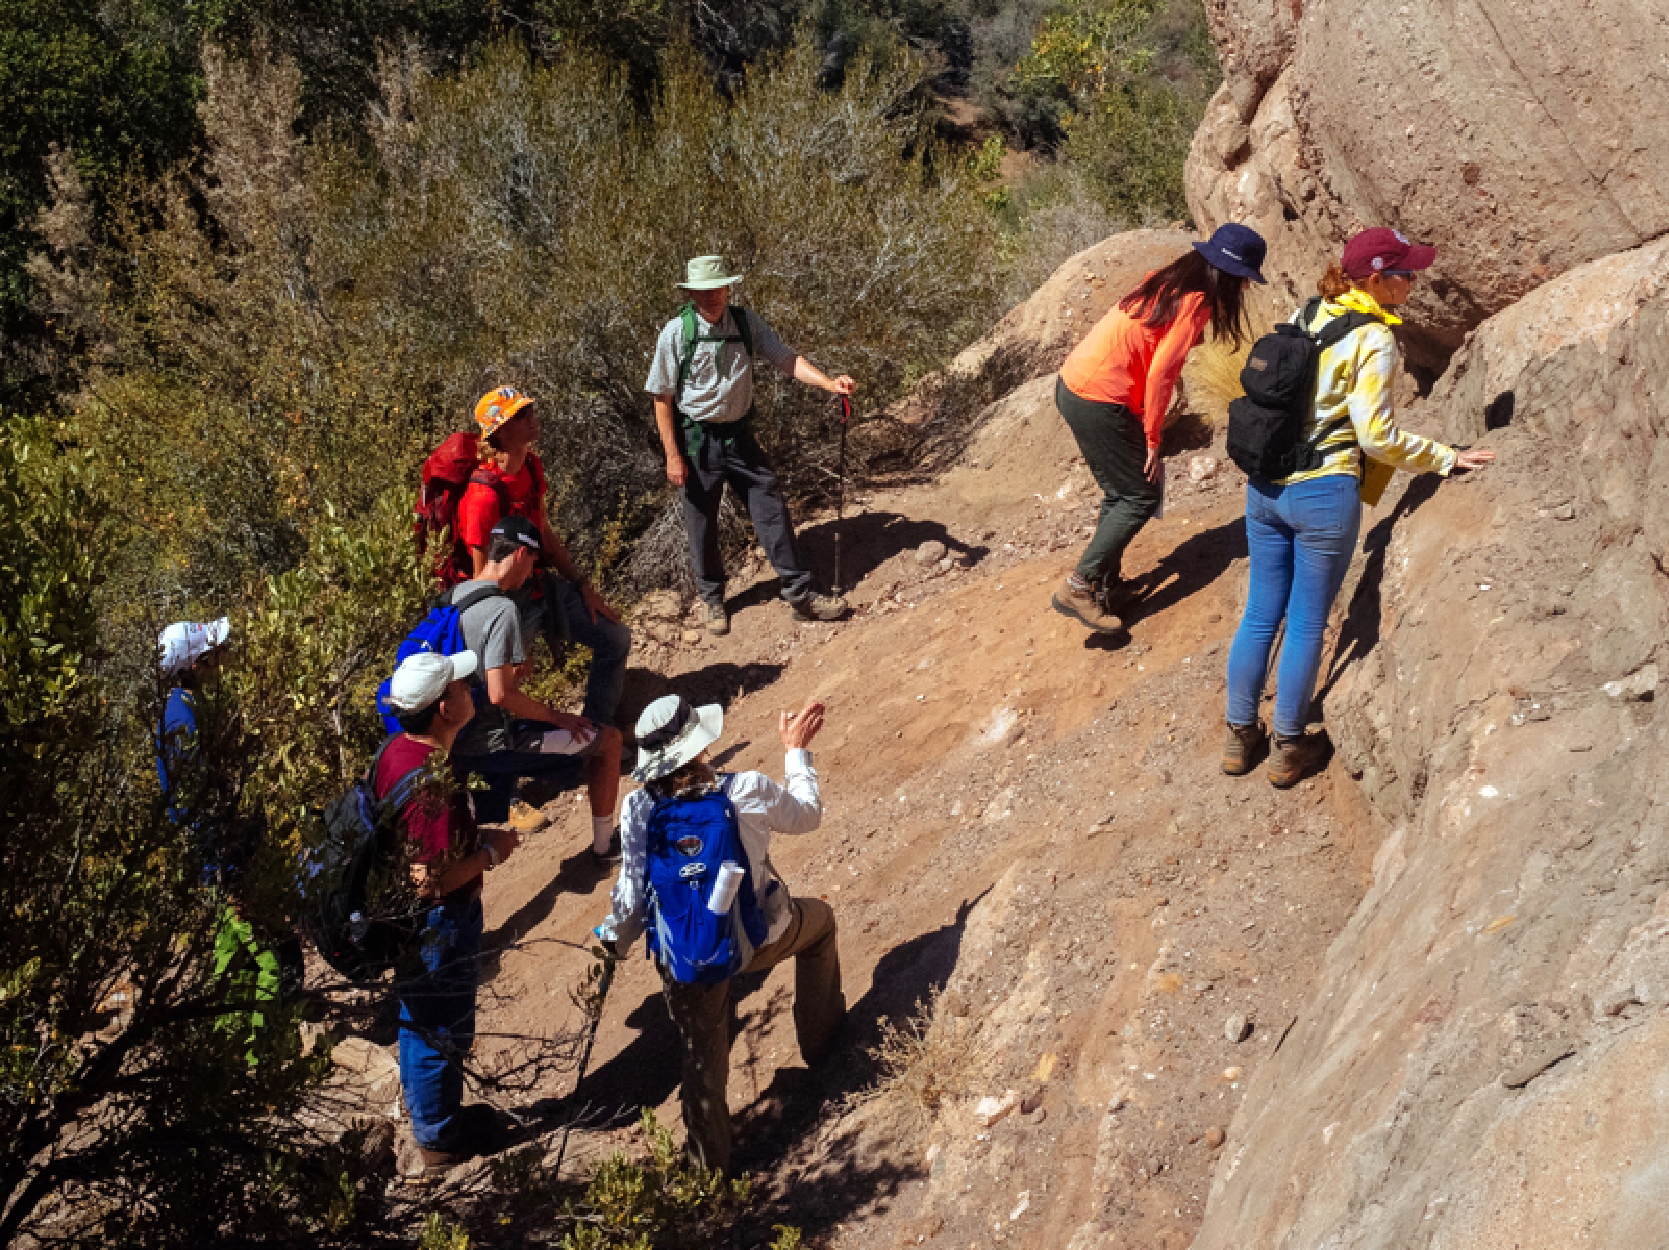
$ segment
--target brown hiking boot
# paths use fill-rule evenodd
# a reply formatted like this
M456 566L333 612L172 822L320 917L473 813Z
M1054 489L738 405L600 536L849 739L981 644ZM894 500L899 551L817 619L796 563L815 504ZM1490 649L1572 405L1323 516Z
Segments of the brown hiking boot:
M790 603L795 619L802 621L834 621L842 618L850 611L846 601L842 598L813 593Z
M1229 722L1222 755L1222 772L1232 776L1240 776L1251 772L1266 741L1266 732L1261 720L1249 725L1240 727Z
M1327 751L1327 740L1320 734L1305 734L1295 738L1273 736L1268 768L1269 781L1277 788L1286 789L1316 770L1325 758Z
M727 635L730 631L730 620L728 612L722 603L717 605L703 601L703 609L706 629L709 633L720 636Z
M550 822L550 818L542 810L518 799L511 807L508 822L511 828L522 834L529 834L545 828Z
M1054 609L1061 614L1077 621L1093 632L1117 632L1123 628L1123 622L1119 617L1102 609L1092 591L1076 589L1069 579L1052 597L1051 603Z

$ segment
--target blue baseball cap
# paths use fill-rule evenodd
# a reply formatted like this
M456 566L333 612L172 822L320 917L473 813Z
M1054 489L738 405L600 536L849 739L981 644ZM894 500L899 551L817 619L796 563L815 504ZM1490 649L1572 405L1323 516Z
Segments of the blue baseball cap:
M1261 272L1261 266L1266 256L1267 246L1262 236L1249 227L1236 223L1228 223L1219 227L1208 242L1197 242L1192 245L1216 268L1233 275L1249 278L1263 285L1266 281Z

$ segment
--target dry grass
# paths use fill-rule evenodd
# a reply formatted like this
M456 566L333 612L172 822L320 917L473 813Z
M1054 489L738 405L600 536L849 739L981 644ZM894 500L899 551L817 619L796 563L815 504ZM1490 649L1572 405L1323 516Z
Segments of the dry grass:
M848 1098L849 1111L883 1100L905 1122L921 1132L928 1130L947 1103L975 1092L983 1075L986 1058L978 1036L977 1025L971 1018L958 1018L940 1010L940 992L935 990L914 1016L899 1024L882 1021L880 1043L867 1052L881 1072L874 1083Z
M1229 342L1210 336L1190 354L1182 374L1188 409L1214 430L1226 426L1229 403L1245 394L1240 382L1240 374L1251 348L1251 341L1246 342L1236 351Z

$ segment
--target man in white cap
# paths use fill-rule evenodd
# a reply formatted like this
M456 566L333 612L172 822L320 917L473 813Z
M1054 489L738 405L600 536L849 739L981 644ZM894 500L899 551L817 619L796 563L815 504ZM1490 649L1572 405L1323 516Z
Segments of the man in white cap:
M824 705L809 701L797 715L782 712L778 730L786 753L784 786L756 771L720 776L706 758L708 750L723 732L723 709L716 705L696 708L680 696L670 695L649 704L635 726L641 758L633 777L645 785L625 799L621 824L623 859L609 917L593 931L613 955L625 954L640 933L656 921L655 906L646 889L651 816L660 806L722 792L733 809L754 900L763 913L765 937L740 972L761 973L788 959L795 959L796 988L793 1012L800 1053L810 1067L826 1054L847 1010L841 982L835 915L829 905L814 897L794 898L776 873L768 856L772 832L802 834L817 830L821 821L820 795L809 746L823 724ZM682 1075L680 1095L688 1156L705 1169L728 1171L733 1141L726 1094L729 1065L729 980L696 985L675 980L664 959L656 958L669 1010L680 1036Z
M844 375L831 379L784 343L755 312L730 306L731 291L741 276L727 275L721 256L701 256L688 261L686 280L677 286L690 294L692 303L666 324L658 339L645 389L652 395L670 483L679 488L694 577L711 633L724 634L730 629L717 521L725 484L745 502L758 539L780 578L780 593L800 620L835 620L848 610L844 600L814 592L810 574L801 559L778 479L751 430L755 392L752 359L760 354L786 376L844 397L855 392L854 379Z
M483 928L481 897L484 875L502 863L520 844L514 829L479 829L468 790L454 777L434 787L433 755L446 754L475 711L468 678L476 672L477 656L468 650L449 657L425 651L403 660L391 680L387 699L402 728L378 753L371 782L378 801L398 805L396 814L419 869L418 894L423 903L419 949L424 972L396 982L399 1005L398 1063L404 1098L426 1173L437 1174L484 1148L487 1126L464 1115L461 1058L474 1043L478 958Z
M171 684L163 709L157 742L156 765L160 785L169 800L169 815L177 822L190 824L189 804L181 801L189 792L188 770L200 759L198 748L197 702L205 683L216 674L230 633L229 617L209 622L180 621L168 626L158 636L158 663L161 673ZM231 867L209 864L209 871L214 876L218 867Z

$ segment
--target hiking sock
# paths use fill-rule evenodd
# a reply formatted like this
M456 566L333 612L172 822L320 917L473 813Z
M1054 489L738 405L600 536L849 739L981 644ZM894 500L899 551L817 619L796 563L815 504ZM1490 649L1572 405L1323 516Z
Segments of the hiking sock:
M1068 584L1076 592L1087 594L1091 593L1091 584L1075 571L1068 576Z
M614 824L612 816L592 816L592 844L594 848L600 844L606 849L612 839Z

